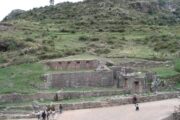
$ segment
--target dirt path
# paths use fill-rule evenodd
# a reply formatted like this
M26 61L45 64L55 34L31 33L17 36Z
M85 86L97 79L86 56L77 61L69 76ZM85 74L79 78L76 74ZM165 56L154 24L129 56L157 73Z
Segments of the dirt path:
M140 111L135 111L135 108L133 104L129 105L110 107L104 108L86 109L82 110L66 111L62 114L58 114L56 117L56 120L160 120L166 117L171 114L174 110L174 106L180 105L180 99L169 99L171 100L166 100L153 102L143 103L139 104L140 108ZM33 120L38 120L36 119L30 119Z
M134 105L128 105L113 107L105 108L89 109L83 110L69 111L65 112L61 115L58 116L58 120L160 120L165 117L169 115L173 112L174 108L174 106L179 105L180 105L180 100L178 99L170 99L172 100L168 100L153 102L139 104L140 106L140 111L135 111L135 109Z

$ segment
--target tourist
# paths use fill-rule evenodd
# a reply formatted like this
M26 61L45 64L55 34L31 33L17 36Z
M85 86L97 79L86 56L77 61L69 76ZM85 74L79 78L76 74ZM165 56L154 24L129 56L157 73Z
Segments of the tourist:
M139 107L137 103L136 106L136 111L139 111Z
M136 105L137 103L137 98L135 94L132 100L134 102L132 103Z
M63 109L62 105L60 103L59 108L60 115L62 113Z
M46 120L46 114L45 110L42 114L42 119L45 120Z

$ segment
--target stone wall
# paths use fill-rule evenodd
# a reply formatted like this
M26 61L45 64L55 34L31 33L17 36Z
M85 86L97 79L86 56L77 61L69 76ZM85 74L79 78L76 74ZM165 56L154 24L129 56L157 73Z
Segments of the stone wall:
M129 67L128 67L114 66L109 68L113 71L114 79L117 79L119 75L116 73L120 72L124 72L125 71L127 73L131 73L136 72L136 70Z
M176 113L174 113L169 116L167 118L161 119L164 120L180 120L180 112Z
M132 97L134 96L130 96L128 97L124 97L120 98L112 99L107 100L98 102L88 102L72 104L63 104L64 110L69 110L84 109L95 108L102 107L119 106L119 105L132 104ZM180 96L180 92L176 92L172 93L162 93L154 95L146 96L138 96L138 102L141 103L145 102L158 101L167 99L178 98L176 97ZM55 104L57 110L59 104Z
M119 66L126 67L137 68L135 67L142 68L151 68L161 66L172 66L173 64L169 61L164 61L166 62L162 61L157 61L143 60L145 61L133 62L120 63Z
M113 86L113 81L114 83L113 76L113 72L110 70L106 71L93 71L75 72L58 73L54 73L46 74L45 77L46 83L49 85L46 85L46 86L58 88L71 87L88 87L86 86L100 87Z
M107 107L123 105L128 104L132 104L132 100L133 96L126 96L128 97L123 96L121 98L117 97L106 99L103 101L86 102L63 104L63 108L64 110L68 110L85 109L94 108L103 107ZM141 95L137 96L138 100L139 103L155 101L158 101L168 99L178 98L179 95L180 97L180 92L173 92L169 93L162 93L150 95ZM7 109L17 109L28 110L32 110L32 106L28 105L30 106L13 106L10 108ZM59 104L57 103L55 103L56 110L58 110ZM43 109L44 104L43 106L41 106ZM47 105L49 105L48 103Z
M50 67L50 68L58 70L74 70L89 69L96 69L98 66L99 65L99 61L97 60L71 60L67 61L57 60L51 60L53 61L48 61L44 63Z
M83 91L77 92L79 91L75 92L59 92L57 93L58 95L59 100L68 99L72 99L86 97L94 97L107 96L120 95L126 93L130 92L129 91L117 90L105 90L101 91L97 90L99 91ZM0 95L0 102L4 103L5 102L16 102L38 100L52 100L53 102L54 96L57 94L55 93L43 93L27 94L19 94L16 93L12 94L6 94Z

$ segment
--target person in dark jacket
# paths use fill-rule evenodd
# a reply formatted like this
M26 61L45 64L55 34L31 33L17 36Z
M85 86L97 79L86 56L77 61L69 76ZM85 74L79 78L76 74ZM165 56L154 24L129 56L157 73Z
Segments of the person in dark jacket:
M139 106L140 105L136 104L136 111L139 111Z
M136 105L137 103L137 99L136 95L134 95L132 101L134 102L132 103Z
M46 118L46 114L45 110L42 114L42 119L45 120Z
M59 107L59 112L62 113L63 109L62 104L60 104Z

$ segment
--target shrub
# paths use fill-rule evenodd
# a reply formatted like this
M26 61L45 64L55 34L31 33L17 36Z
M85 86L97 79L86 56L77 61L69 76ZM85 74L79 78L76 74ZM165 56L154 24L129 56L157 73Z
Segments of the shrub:
M175 60L175 70L178 72L180 72L180 58L179 58Z
M101 48L103 49L99 49L95 50L95 53L100 54L106 54L110 53L110 49L106 48Z
M32 38L29 37L24 40L27 42L34 42L36 41Z
M93 41L99 41L99 38L94 37L89 40Z
M112 40L108 40L107 43L109 44L113 44L116 43Z
M87 36L80 36L79 39L79 41L88 41L89 39L89 37Z
M26 55L17 57L13 60L13 64L15 64L15 65L27 63L28 64L29 63L33 63L38 61L38 58L34 56Z
M39 56L40 59L50 59L54 58L63 57L64 54L61 52L57 52L47 53L45 52L40 55Z

